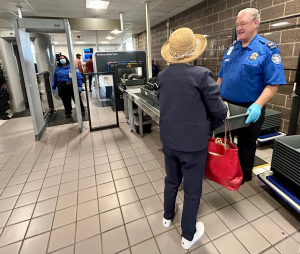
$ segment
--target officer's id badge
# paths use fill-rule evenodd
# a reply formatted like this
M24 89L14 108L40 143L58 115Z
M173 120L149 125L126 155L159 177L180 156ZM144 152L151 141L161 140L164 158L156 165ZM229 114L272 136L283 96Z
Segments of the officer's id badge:
M256 60L258 55L257 53L253 53L250 57L251 60Z
M228 55L230 55L234 47L235 46L231 46L228 51L227 54Z
M69 70L69 78L72 78L71 70Z
M275 64L280 64L281 62L281 58L280 54L274 54L272 57L272 62Z

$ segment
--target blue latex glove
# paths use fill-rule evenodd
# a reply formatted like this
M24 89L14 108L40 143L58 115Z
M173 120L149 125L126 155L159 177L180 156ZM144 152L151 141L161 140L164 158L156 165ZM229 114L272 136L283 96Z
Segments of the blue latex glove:
M80 87L78 88L79 92L82 92L82 87Z
M56 89L52 89L52 93L55 94L56 93Z
M249 113L249 116L247 118L245 123L248 124L252 122L256 122L259 118L261 114L261 109L263 108L259 105L255 103L254 103L248 108L247 113Z

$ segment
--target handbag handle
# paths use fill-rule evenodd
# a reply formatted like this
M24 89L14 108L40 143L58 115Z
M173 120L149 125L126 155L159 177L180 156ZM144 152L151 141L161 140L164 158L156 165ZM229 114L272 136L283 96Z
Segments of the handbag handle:
M228 126L228 130L231 137L231 130L228 117L225 119L225 134L224 141L225 145L224 146L225 150L225 154L226 154L227 148L227 124Z

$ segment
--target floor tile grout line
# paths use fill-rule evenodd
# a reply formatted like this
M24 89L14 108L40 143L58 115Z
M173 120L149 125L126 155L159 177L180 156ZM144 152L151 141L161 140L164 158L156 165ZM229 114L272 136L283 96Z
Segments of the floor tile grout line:
M74 245L73 254L75 254L76 250L76 244L77 232L77 228L78 220L77 222L78 217L78 213L79 201L79 179L78 179L77 184L77 192L76 207L76 212L75 225L74 240ZM78 178L79 178L79 169L78 171ZM56 209L55 212L56 214ZM99 231L101 232L100 229Z

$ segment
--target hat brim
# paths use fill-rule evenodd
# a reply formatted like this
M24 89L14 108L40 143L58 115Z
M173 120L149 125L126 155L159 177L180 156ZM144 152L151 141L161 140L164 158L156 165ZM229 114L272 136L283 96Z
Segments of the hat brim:
M199 41L197 46L193 54L193 55L179 59L174 60L172 55L170 53L170 45L168 40L162 47L161 50L161 54L165 61L166 61L169 63L187 63L191 62L195 60L203 53L206 48L207 44L207 40L206 39L203 35L199 34L195 34L196 37Z

